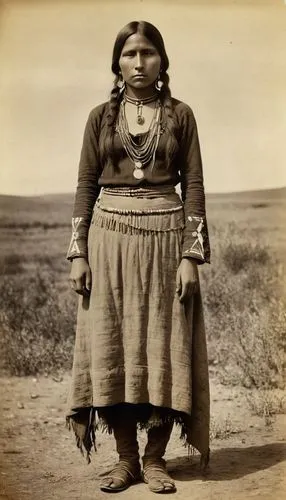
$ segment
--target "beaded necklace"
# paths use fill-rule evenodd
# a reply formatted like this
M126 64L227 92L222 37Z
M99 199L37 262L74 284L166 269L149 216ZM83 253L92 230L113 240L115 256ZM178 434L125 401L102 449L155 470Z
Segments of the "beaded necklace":
M145 119L142 114L143 108L144 105L156 101L158 97L158 93L156 93L149 97L139 99L131 97L126 94L124 96L124 100L134 105L136 105L137 111L137 122L139 125L143 125L145 123Z
M125 99L123 98L120 105L116 130L120 137L122 143L130 160L134 163L134 167L133 176L137 179L144 179L144 173L143 169L152 161L152 165L151 168L153 168L155 160L155 156L160 137L161 127L160 123L161 113L161 105L159 100L157 100L154 110L153 118L152 118L149 129L146 134L141 143L139 145L130 133L129 130L125 112Z

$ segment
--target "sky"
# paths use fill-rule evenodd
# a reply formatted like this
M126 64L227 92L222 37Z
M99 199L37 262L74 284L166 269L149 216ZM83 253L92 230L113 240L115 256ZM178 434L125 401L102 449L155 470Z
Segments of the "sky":
M118 31L131 20L147 20L156 25L162 33L170 61L170 84L173 96L184 101L192 107L197 120L202 152L206 192L229 192L286 186L285 140L286 136L286 2L282 0L196 0L159 1L145 0L43 1L0 1L0 194L35 195L51 193L74 192L76 185L78 164L84 126L90 109L108 99L113 79L110 67L113 44Z

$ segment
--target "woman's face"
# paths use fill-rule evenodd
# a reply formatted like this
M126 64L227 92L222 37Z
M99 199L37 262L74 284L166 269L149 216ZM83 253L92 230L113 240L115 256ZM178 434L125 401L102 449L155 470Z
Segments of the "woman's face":
M127 86L138 89L145 89L153 85L157 78L160 71L161 58L156 48L145 36L138 34L132 34L126 41L121 53L119 64L123 79L126 83Z

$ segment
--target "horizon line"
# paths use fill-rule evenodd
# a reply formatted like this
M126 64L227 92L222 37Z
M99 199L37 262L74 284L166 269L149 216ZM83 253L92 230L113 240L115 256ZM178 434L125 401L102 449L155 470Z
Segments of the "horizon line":
M227 195L240 194L254 192L273 191L286 189L286 185L282 185L282 186L259 188L244 189L232 191L205 191L205 195ZM38 197L53 196L75 195L75 191L63 191L61 192L46 192L35 194L26 194L4 193L0 192L0 196L4 196L30 198Z

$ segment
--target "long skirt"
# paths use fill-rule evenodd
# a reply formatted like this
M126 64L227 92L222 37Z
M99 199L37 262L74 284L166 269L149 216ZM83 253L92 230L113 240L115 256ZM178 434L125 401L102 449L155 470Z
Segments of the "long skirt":
M202 304L200 291L189 298L187 302L181 303L176 292L176 276L182 255L182 243L185 220L183 206L180 198L174 190L158 191L150 189L132 196L110 189L105 189L94 209L88 237L88 252L92 278L92 289L89 297L80 297L79 301L71 387L69 398L67 419L75 432L78 446L86 448L88 459L92 446L95 442L95 430L109 413L105 423L112 431L112 418L116 418L116 406L125 403L136 406L138 424L146 428L171 419L181 426L181 435L187 444L191 445L199 451L204 462L208 461L209 445L209 388L207 354Z

